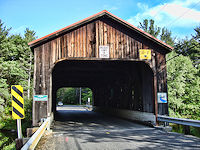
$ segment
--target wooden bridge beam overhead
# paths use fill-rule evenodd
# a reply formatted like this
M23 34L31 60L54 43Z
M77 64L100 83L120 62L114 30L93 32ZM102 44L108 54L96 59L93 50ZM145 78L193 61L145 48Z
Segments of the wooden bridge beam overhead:
M171 47L141 30L135 27L112 14L104 10L101 12L41 38L31 42L29 44L34 53L34 95L48 95L49 99L48 102L33 102L33 125L37 125L40 119L50 115L55 101L53 101L56 86L60 87L64 83L70 85L70 80L75 78L77 71L81 76L76 79L77 83L75 81L71 83L71 86L75 86L79 84L88 84L88 86L94 86L92 83L96 83L95 87L93 87L96 99L96 105L108 105L106 99L102 100L104 98L97 95L102 94L107 95L105 90L110 88L108 83L111 82L113 87L117 87L122 78L124 79L125 85L122 91L126 91L123 97L130 96L131 90L126 88L131 86L129 81L131 81L139 87L134 91L141 90L135 93L139 98L140 96L145 97L145 84L145 80L152 81L152 85L151 89L154 94L151 102L152 108L160 114L168 114L168 104L160 104L157 106L155 101L157 92L167 92L166 77L166 69L164 68L166 64L165 55L173 49ZM139 60L139 49L151 49L151 60ZM137 99L131 107L133 101L129 102L127 101L123 102L121 100L120 105L127 109L131 109L140 103ZM100 46L108 46L109 54L108 58L102 58L100 55ZM97 81L93 82L91 80L88 76L104 81L106 86L102 88ZM113 106L118 107L116 102L112 102ZM144 108L144 103L141 103L141 108ZM67 78L64 79L63 74L66 74ZM88 70L91 74L87 74ZM71 69L71 74L68 74ZM120 87L123 87L121 82ZM113 89L116 91L120 89ZM139 111L146 111L142 109ZM108 79L102 79L102 77ZM126 98L130 100L132 98Z

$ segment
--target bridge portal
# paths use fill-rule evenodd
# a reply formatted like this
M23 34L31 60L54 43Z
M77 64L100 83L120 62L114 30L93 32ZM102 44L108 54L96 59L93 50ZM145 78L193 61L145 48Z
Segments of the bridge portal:
M156 118L157 114L168 115L168 103L157 103L157 92L167 92L166 73L166 62L165 55L173 49L166 44L108 12L105 10L99 13L57 31L39 39L29 43L34 53L34 95L48 95L49 98L47 102L37 102L33 101L33 126L38 125L40 119L55 114L56 108L56 91L62 87L88 87L92 89L94 98L94 107L96 111L101 111L113 114L117 114L122 117L151 122L152 124L156 124ZM139 51L143 49L150 51L150 59L140 59Z

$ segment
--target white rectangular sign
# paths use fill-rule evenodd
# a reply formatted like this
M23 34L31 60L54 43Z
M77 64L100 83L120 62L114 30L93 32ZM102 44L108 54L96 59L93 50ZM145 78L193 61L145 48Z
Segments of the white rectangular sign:
M167 103L167 93L162 92L158 92L157 95L157 99L158 103Z
M102 58L109 58L109 46L99 46L99 57Z
M34 101L48 101L48 95L34 95Z

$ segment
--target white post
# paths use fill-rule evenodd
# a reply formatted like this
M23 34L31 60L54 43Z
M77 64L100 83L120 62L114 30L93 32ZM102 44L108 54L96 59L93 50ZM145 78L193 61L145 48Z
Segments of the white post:
M88 105L90 105L90 98L88 98Z
M80 88L80 92L79 103L81 106L81 86Z
M17 119L17 129L18 135L18 139L22 139L22 130L21 123L21 119Z

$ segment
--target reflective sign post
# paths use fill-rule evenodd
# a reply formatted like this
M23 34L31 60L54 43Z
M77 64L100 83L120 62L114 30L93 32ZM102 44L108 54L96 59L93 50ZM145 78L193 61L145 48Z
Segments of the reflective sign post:
M17 121L17 127L18 139L22 139L22 132L21 119L24 119L25 115L24 110L24 106L23 91L23 87L20 85L12 85L11 88L12 104L12 115L13 119L16 119Z
M22 130L21 123L21 119L17 119L17 128L18 138L21 139L22 139Z

